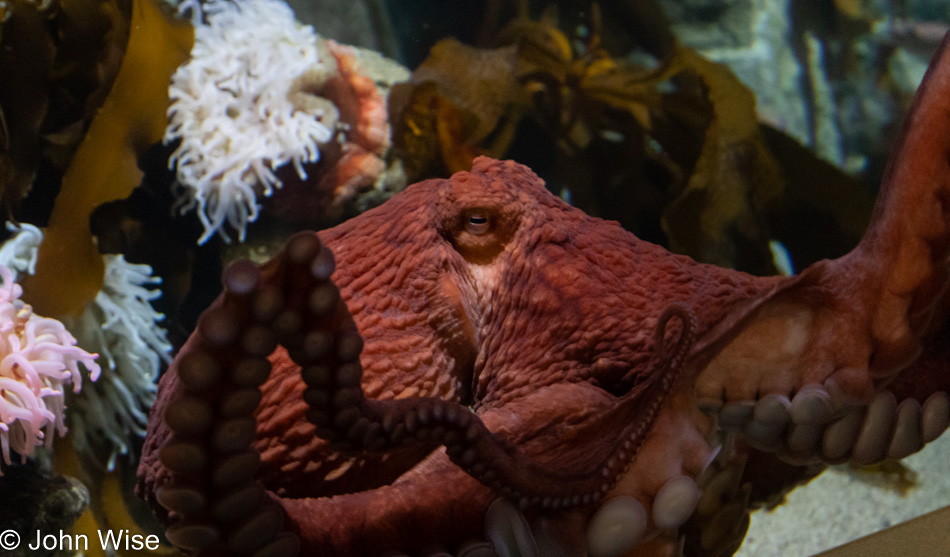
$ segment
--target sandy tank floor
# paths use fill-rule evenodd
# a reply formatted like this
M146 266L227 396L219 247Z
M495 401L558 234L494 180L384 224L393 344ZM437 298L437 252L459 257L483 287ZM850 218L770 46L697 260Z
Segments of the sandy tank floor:
M833 466L808 484L793 491L784 504L771 511L759 511L753 514L747 537L737 556L742 557L805 557L819 553L943 507L950 504L950 434L945 434L920 452L904 459L903 464L909 472L904 476L913 483L901 491L901 482L896 474L873 473L854 470L846 465Z

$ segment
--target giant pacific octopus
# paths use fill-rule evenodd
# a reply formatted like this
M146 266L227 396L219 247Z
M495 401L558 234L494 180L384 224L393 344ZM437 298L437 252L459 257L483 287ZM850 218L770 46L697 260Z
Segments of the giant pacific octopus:
M817 262L795 277L758 277L696 262L637 239L614 223L590 217L551 194L530 170L516 163L476 158L471 171L413 185L384 204L327 231L299 234L267 265L236 262L223 273L224 293L203 315L195 332L162 380L139 470L139 493L152 505L173 544L198 555L354 555L411 554L517 555L728 554L736 547L726 531L743 501L709 473L750 455L794 464L903 458L941 434L950 421L948 250L950 246L950 60L946 39L922 85L884 180L871 225L859 246L842 258Z

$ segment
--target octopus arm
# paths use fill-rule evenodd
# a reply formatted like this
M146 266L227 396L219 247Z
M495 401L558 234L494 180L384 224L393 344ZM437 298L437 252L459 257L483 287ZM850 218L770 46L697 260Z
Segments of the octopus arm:
M302 555L342 557L365 555L379 555L395 550L417 554L435 551L434 540L441 539L442 550L455 550L468 540L482 538L482 520L490 502L497 496L449 461L444 451L436 451L391 485L329 498L274 498L291 520L289 530L299 536Z
M394 550L416 555L431 552L438 542L440 549L456 552L465 545L497 534L484 520L490 504L500 497L498 492L511 493L511 488L490 489L470 474L472 468L479 470L478 461L463 469L443 450L437 450L390 485L330 498L284 499L278 500L289 516L295 517L293 526L301 541L301 555L372 555ZM517 447L515 458L518 468L530 470L542 477L533 479L538 489L550 489L543 477L552 470L560 471L566 491L573 481L599 477L589 488L596 493L604 480L600 469L609 458L615 457L616 447L634 444L629 438L633 429L650 430L642 418L649 408L648 389L640 389L635 396L639 413L619 403L616 397L588 383L552 385L539 389L530 395L478 414L486 428L506 447ZM571 500L553 496L527 513L530 517L543 516L558 523L590 518L591 506L571 509ZM508 482L525 481L515 468L498 472ZM553 401L559 406L557 415L549 412ZM634 460L633 455L619 458L627 465Z
M950 38L945 38L923 81L891 158L867 233L856 249L839 259L821 261L765 291L735 305L700 339L690 361L696 374L694 387L700 406L717 412L732 427L771 433L751 436L753 444L801 455L816 454L829 462L850 456L860 462L905 456L945 429L950 362L947 345L950 297L948 293L950 230L950 135L946 134L950 113ZM783 440L780 431L790 432Z

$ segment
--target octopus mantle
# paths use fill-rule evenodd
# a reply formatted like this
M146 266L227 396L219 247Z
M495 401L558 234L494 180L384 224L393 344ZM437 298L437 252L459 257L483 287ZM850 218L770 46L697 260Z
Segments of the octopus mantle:
M383 205L328 231L296 235L276 259L260 267L247 262L234 263L223 275L225 292L209 309L161 382L139 471L139 491L165 523L170 542L197 555L303 555L460 554L589 555L666 554L685 536L687 554L730 554L740 540L747 493L737 488L744 463L869 462L908 455L939 435L950 423L947 294L950 205L950 63L944 47L927 75L886 177L870 228L860 245L839 260L818 262L796 277L757 277L692 261L635 238L615 224L590 217L552 196L533 172L518 164L478 158L471 171L415 184ZM775 465L754 470L767 480Z

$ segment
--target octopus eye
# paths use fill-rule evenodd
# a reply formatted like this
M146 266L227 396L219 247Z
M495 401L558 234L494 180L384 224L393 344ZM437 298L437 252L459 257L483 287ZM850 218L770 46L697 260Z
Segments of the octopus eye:
M445 223L449 240L457 251L469 262L475 264L487 264L505 248L517 228L518 221L516 213L510 209L506 212L503 206L482 205L465 207L460 212L450 214L450 220Z
M465 231L474 235L482 235L490 231L492 222L489 212L485 210L475 210L466 214L464 223Z

